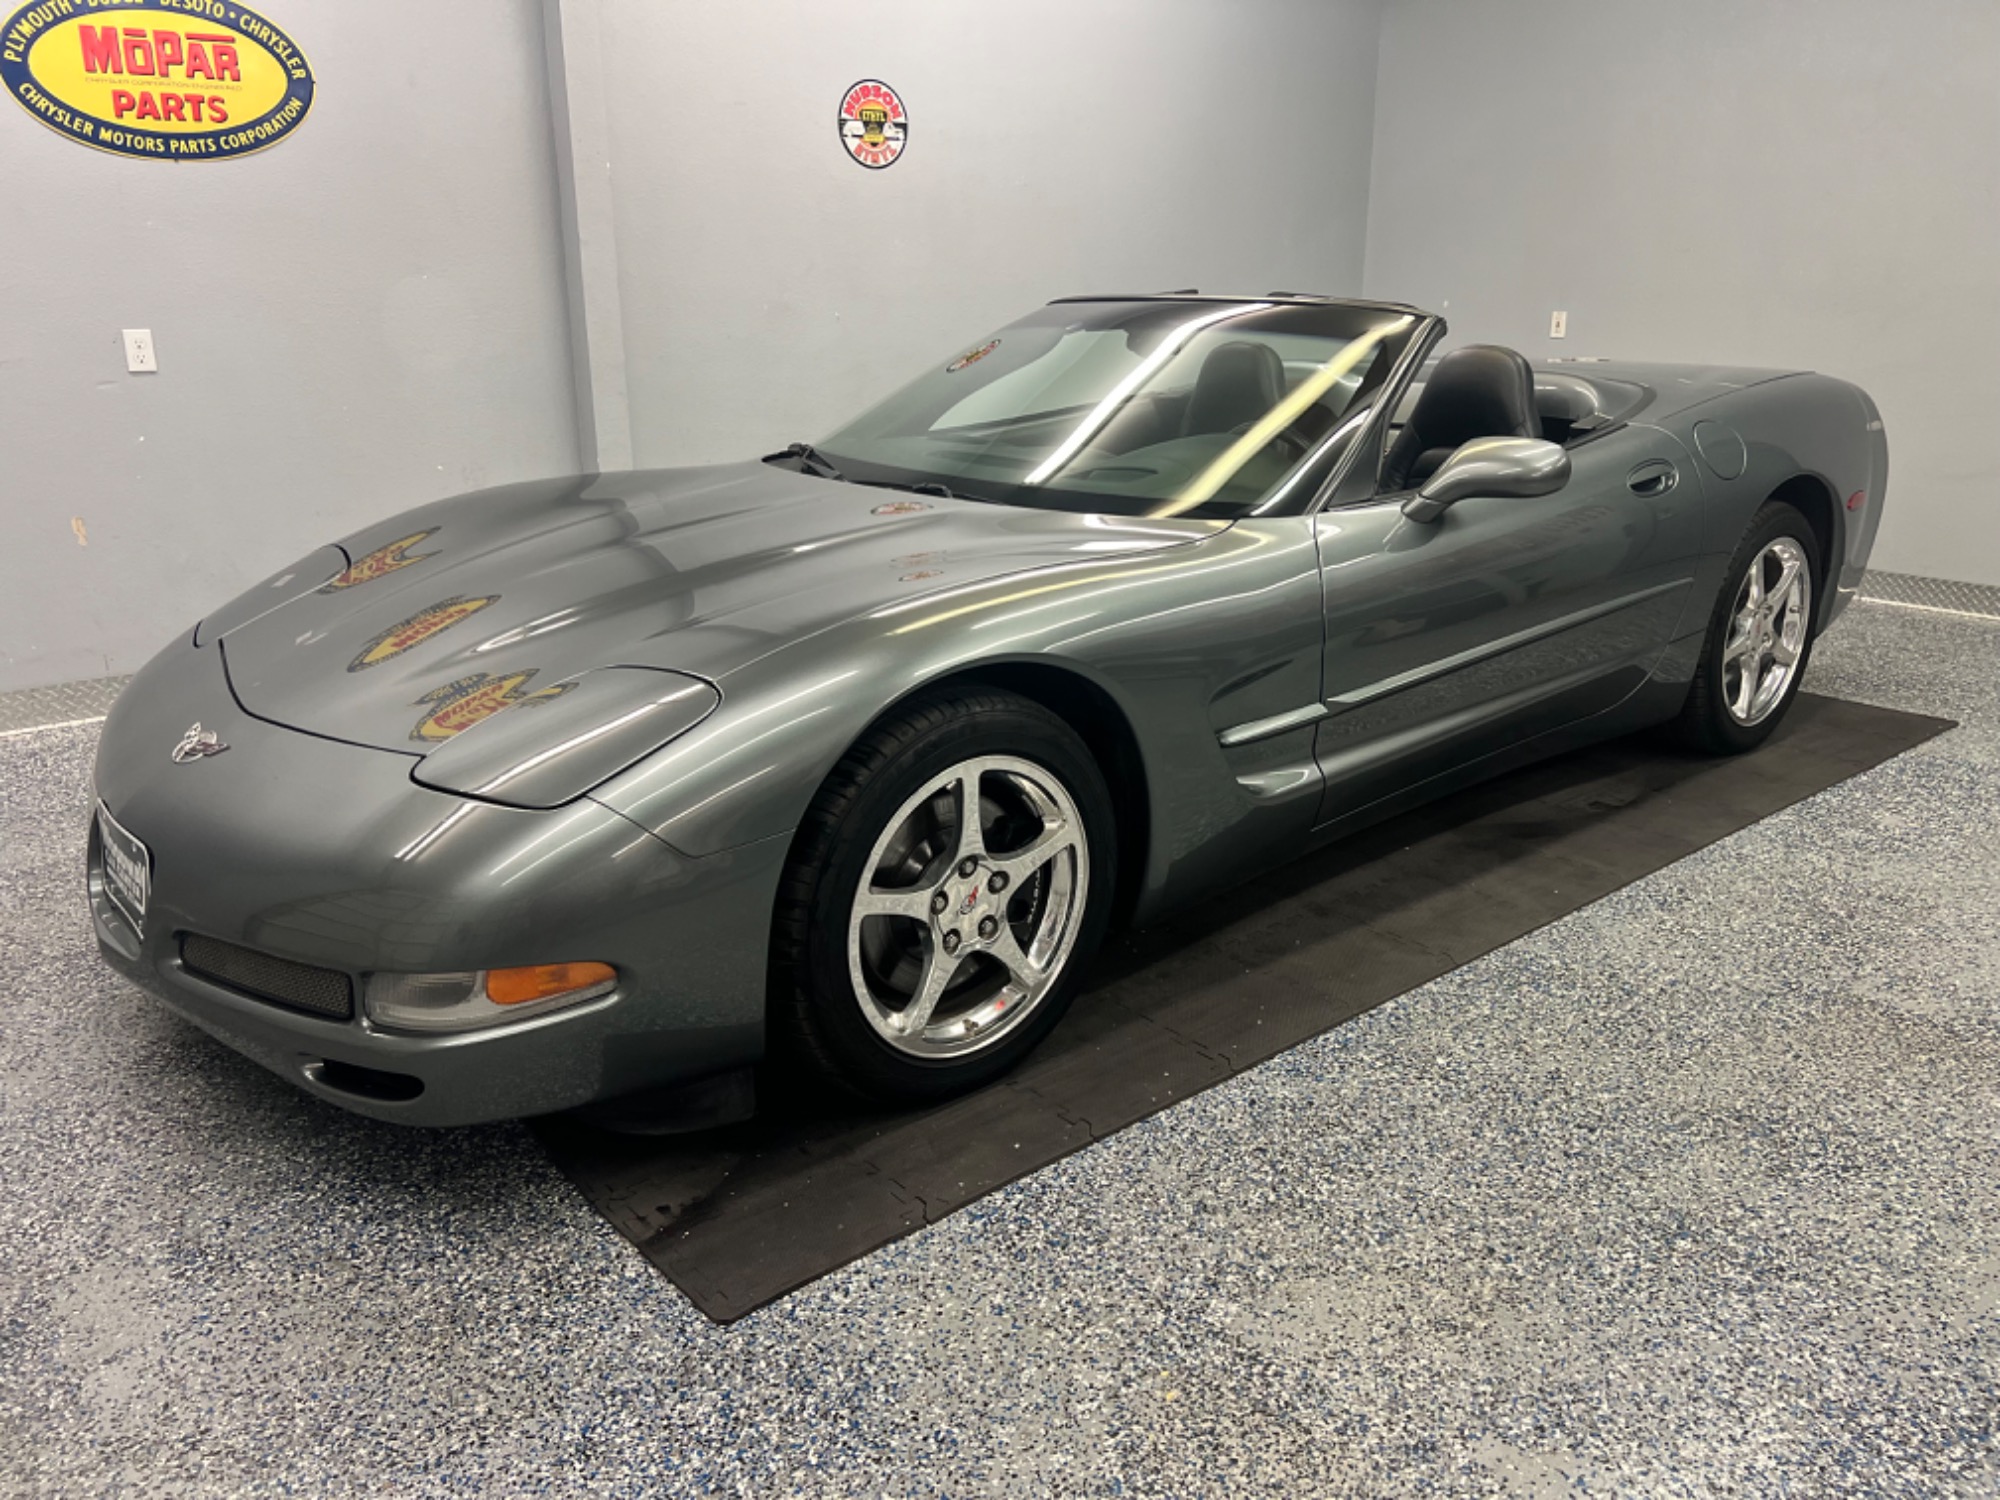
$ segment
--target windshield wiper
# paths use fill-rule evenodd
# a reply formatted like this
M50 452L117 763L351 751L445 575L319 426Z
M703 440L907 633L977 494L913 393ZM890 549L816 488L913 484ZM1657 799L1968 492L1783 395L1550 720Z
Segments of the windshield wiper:
M938 481L901 482L882 480L864 480L856 482L872 487L887 488L912 493L965 501L979 501L979 497L957 491Z
M802 471L827 479L844 482L846 477L810 444L803 442L794 442L780 452L765 456L764 462L773 462L793 457L799 460Z

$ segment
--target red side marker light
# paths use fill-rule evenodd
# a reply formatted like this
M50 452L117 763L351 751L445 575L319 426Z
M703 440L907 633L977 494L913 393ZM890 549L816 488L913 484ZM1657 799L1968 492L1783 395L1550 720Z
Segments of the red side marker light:
M1866 492L1862 490L1857 490L1846 500L1846 508L1850 513L1859 509L1866 503Z

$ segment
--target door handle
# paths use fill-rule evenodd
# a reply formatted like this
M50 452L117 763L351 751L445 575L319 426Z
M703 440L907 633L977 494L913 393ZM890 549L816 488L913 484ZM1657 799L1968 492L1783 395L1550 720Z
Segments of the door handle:
M1627 486L1634 494L1650 498L1661 496L1672 490L1678 482L1678 469L1671 460L1657 459L1638 464L1628 475Z

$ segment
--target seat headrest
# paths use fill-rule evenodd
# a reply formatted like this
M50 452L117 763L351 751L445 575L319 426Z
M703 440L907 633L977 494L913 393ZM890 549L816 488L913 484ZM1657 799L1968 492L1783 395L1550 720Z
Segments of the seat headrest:
M1272 347L1260 342L1237 340L1219 344L1207 354L1198 372L1182 424L1183 434L1222 433L1262 417L1284 396L1286 381L1282 359Z
M1470 345L1444 356L1431 372L1406 423L1387 454L1380 477L1381 489L1396 491L1422 484L1462 443L1484 437L1540 438L1542 430L1535 403L1533 371L1524 357L1512 349L1490 345Z
M1540 437L1541 430L1535 403L1533 369L1515 349L1491 345L1468 345L1443 356L1427 380L1409 424L1421 434L1423 446L1454 449L1465 441L1483 437Z

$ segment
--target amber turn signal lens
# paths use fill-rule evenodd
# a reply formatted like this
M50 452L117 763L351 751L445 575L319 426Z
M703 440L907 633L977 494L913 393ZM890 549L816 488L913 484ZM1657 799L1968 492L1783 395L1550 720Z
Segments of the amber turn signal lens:
M607 985L615 980L615 971L608 965L596 962L575 962L488 970L486 976L486 996L495 1004L512 1005L550 998L577 990Z

